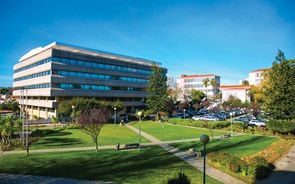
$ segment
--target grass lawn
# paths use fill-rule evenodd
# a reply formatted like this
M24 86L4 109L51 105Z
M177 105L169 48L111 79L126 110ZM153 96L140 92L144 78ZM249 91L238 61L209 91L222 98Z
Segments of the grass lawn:
M43 138L39 141L34 143L30 146L30 149L43 149L56 148L79 147L88 147L93 146L94 148L94 144L92 141L91 136L79 129L66 129L57 133L51 134ZM102 129L98 138L98 142L99 146L106 145L115 145L119 142L120 144L133 143L138 143L138 134L137 134L124 126L115 125L107 124ZM142 137L142 143L146 143L150 141Z
M210 141L206 146L207 153L219 151L226 152L228 152L237 156L245 156L253 154L265 149L267 147L272 143L278 140L278 138L265 136L245 135L241 136L239 136L232 138L234 139L229 138L225 139L216 139L212 140L212 138ZM200 143L200 141L191 141L193 142L189 142L170 144L173 146L179 149L187 151L190 148L195 148L198 150L203 150L203 144Z
M193 128L178 126L171 125L165 123L161 125L161 124L157 122L148 121L145 121L141 122L141 130L163 141L176 140L187 139L194 138L198 138L203 134L207 134L211 136L211 130L208 130L200 128ZM226 132L217 131L213 131L214 136L226 134ZM133 125L135 128L139 128L137 123Z
M170 178L175 172L184 172L192 181L192 183L202 183L202 173L177 157L157 146L151 146L140 151L136 150L121 151L113 150L101 150L97 153L93 151L60 152L56 153L32 153L28 157L22 154L6 155L0 156L0 173L24 174L59 177L103 181L110 181L124 183L141 183L145 184L156 183L162 183L166 178ZM207 176L207 183L221 183L217 181Z

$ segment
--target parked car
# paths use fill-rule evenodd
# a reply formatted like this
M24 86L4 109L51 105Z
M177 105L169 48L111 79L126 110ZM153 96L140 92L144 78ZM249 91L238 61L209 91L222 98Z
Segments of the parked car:
M266 125L266 123L256 119L252 119L248 124L250 126L254 126L265 127Z
M204 120L204 116L200 115L196 116L198 115L196 115L191 118L194 120Z

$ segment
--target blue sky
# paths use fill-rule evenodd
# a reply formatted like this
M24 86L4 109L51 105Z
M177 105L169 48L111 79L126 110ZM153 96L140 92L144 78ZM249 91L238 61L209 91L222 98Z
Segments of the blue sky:
M295 0L220 0L216 1L210 0L195 1L151 0L112 0L98 1L52 0L48 1L32 0L20 1L14 0L0 1L0 86L12 86L13 80L13 65L17 63L19 58L32 49L40 46L44 46L55 41L126 55L143 58L160 62L168 69L168 75L177 77L182 74L206 74L213 73L220 76L222 85L238 84L239 80L248 77L248 72L257 69L271 67L278 48L284 51L287 59L295 58Z

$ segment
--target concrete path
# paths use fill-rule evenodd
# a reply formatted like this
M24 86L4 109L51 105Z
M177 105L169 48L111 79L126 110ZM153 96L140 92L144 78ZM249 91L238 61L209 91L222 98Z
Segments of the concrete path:
M20 174L0 174L0 183L3 184L48 184L117 184L114 182L104 182L98 181L84 180L74 179L64 178L60 178L44 176L23 175Z
M273 172L270 177L260 181L257 181L256 184L267 184L271 183L288 184L295 184L295 145L292 145L294 146L290 149L289 153L280 160L275 163L274 164L275 168L276 168Z
M141 135L147 139L151 140L152 142L156 143L161 147L167 151L175 155L186 162L202 172L203 172L203 160L199 158L198 160L196 156L193 156L187 152L185 152L173 147L166 143L146 133L141 131ZM211 177L215 179L227 184L244 184L244 182L233 177L223 172L208 165L206 165L206 174ZM126 125L128 128L138 133L138 129L134 128L133 126L127 125ZM198 139L192 139L195 140L200 140ZM173 142L175 141L170 141Z

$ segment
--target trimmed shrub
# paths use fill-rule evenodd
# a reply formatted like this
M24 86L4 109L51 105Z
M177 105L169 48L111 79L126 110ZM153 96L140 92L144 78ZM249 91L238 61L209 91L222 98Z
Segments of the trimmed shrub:
M238 173L240 170L240 165L241 161L238 157L231 155L229 159L228 157L228 161L226 165L226 166L228 170L234 173Z
M274 133L286 134L290 133L295 134L295 120L270 120L267 124L268 129L269 129Z
M182 172L177 172L179 173L175 174L173 178L170 178L163 182L163 184L189 184L191 183L191 179L187 178L189 177L187 176Z
M243 176L247 176L248 172L248 166L245 162L241 161L240 162L240 171L241 171Z
M266 177L269 173L270 171L269 164L266 159L265 159L261 157L253 157L253 158L249 160L248 167L248 174L257 178L258 179L262 179Z

